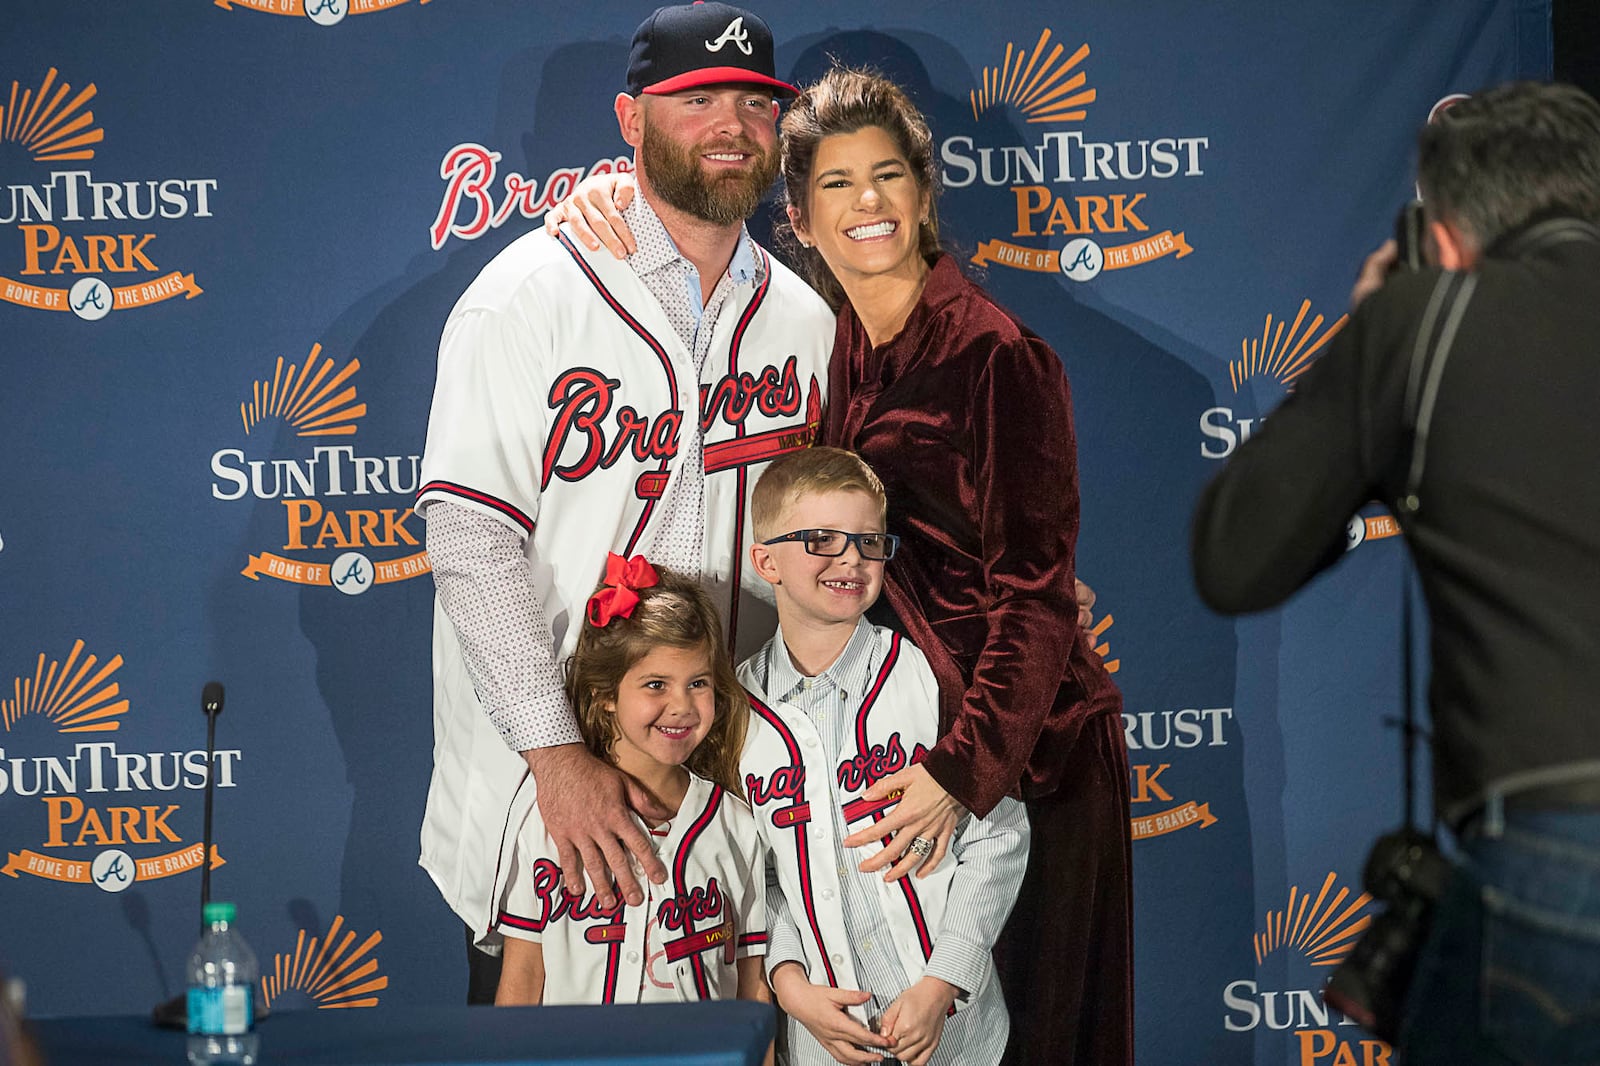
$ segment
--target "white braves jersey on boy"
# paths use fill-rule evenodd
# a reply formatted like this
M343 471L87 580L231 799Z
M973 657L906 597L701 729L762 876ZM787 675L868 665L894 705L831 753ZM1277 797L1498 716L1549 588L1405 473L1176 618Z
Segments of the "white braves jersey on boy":
M868 627L880 663L861 693L852 692L854 740L836 766L825 763L824 741L808 714L768 692L768 647L742 663L737 673L752 698L753 712L740 769L760 832L805 953L809 981L853 990L865 988L844 916L841 850L845 862L860 863L883 846L840 849L830 806L842 807L846 835L882 819L899 799L869 802L861 797L873 784L918 762L937 741L938 688L922 652L888 628ZM1027 819L1020 802L1006 797L987 819L965 818L941 864L926 877L913 875L889 883L872 877L876 903L885 920L901 967L913 984L925 972L957 877L984 878L999 870L958 862L965 844L983 837L1008 850L1003 883L965 903L994 908L989 924L997 933L1014 901L1026 861ZM967 1032L996 1036L1003 1048L1007 1014L1000 988L989 967L979 986L958 1002L962 1024L948 1023L936 1061L960 1061L960 1038ZM795 1021L789 1027L789 1047L797 1062L826 1061L829 1056ZM850 1008L858 1020L866 1021L864 1008Z
M532 587L545 609L558 662L570 653L608 552L629 555L655 542L662 492L679 473L679 429L698 412L705 442L703 581L734 633L742 615L763 614L756 596L771 597L765 582L744 573L751 537L746 517L749 493L768 460L811 443L819 424L834 317L811 288L761 250L765 280L742 284L722 304L701 373L658 303L628 264L535 231L516 240L490 262L459 300L444 328L417 508L442 499L488 515L527 535ZM507 852L533 794L525 760L508 748L478 701L453 625L436 601L433 655L435 747L420 859L453 909L481 937L489 935Z
M721 787L691 774L689 789L677 815L648 837L670 875L664 886L642 879L647 898L639 905L600 909L591 890L575 899L562 890L560 865L535 805L517 836L509 881L496 926L502 935L540 942L546 976L542 1001L545 1005L691 1001L735 997L737 989L736 959L765 954L764 852L748 807Z

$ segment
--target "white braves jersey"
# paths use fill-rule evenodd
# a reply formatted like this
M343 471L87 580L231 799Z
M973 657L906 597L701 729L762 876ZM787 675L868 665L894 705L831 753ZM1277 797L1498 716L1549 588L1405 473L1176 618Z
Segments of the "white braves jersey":
M764 852L748 807L721 787L691 773L689 788L677 815L649 835L670 877L664 886L642 879L647 898L635 907L620 900L611 909L600 909L592 890L575 899L563 892L559 862L535 805L517 835L509 881L496 927L503 935L540 942L546 975L542 1002L547 1005L693 1001L736 997L736 959L765 954L767 937L764 901Z
M739 677L752 698L753 713L741 762L747 793L785 901L798 929L810 982L844 988L865 988L845 922L840 851L855 864L880 851L883 842L850 851L839 846L829 805L841 806L847 834L883 818L899 797L869 803L861 796L876 782L919 762L937 741L938 691L934 676L919 648L887 628L871 627L881 661L859 701L854 719L854 749L836 765L824 764L824 745L815 724L802 709L768 695L768 648L740 664ZM889 883L873 878L876 901L887 924L899 962L912 983L924 974L944 919L946 902L962 877L968 886L997 875L993 888L960 894L964 906L992 908L985 924L997 934L1014 901L1026 862L1027 822L1021 803L1006 797L986 819L965 818L940 865L925 877L911 875ZM959 1061L963 1040L1004 1046L1008 1018L999 986L988 967L979 986L957 1002L960 1020L949 1022L935 1062ZM790 1021L787 1043L796 1062L830 1060L800 1023ZM981 837L1007 850L1002 865L965 865L959 859L966 844ZM859 1020L866 1021L864 1008L850 1008Z
M724 302L714 324L713 342L697 379L691 354L629 264L535 231L516 240L490 262L459 300L444 328L417 507L441 499L490 515L527 536L532 588L545 608L558 661L570 653L608 552L628 555L654 542L658 500L678 469L680 427L698 411L705 439L703 580L733 632L754 613L756 633L770 632L770 589L743 569L749 551L748 496L768 460L811 443L819 424L834 317L813 290L763 251L766 280L741 286ZM420 859L453 909L480 937L489 933L506 855L534 791L523 758L509 750L478 701L453 625L436 602L433 652L435 748Z

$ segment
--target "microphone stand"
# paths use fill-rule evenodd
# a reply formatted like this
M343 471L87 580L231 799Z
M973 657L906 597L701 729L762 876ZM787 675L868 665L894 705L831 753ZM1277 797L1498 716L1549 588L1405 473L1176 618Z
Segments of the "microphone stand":
M203 836L200 889L201 900L200 917L200 935L204 935L206 928L204 917L205 906L210 900L210 879L212 846L212 822L215 768L214 760L216 719L223 709L224 691L222 683L211 681L205 684L202 694L202 710L207 719L206 760L207 771L204 795ZM184 993L158 1004L152 1009L152 1020L160 1027L187 1030L187 988Z

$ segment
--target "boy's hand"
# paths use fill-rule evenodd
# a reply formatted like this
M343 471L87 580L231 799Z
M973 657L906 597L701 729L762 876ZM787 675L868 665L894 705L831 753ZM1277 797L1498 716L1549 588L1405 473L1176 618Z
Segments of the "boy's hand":
M908 1066L925 1066L939 1044L947 1014L959 992L956 987L938 978L924 976L900 995L883 1013L881 1031L893 1040L892 1053Z
M858 868L863 872L874 872L894 864L885 874L885 881L897 880L921 865L918 877L924 877L936 868L944 857L964 809L928 772L922 764L918 764L878 781L862 795L869 801L881 800L899 788L905 790L897 805L881 820L845 838L843 844L847 847L861 847L892 834L893 840L883 850L860 863ZM924 857L909 845L919 837L931 843L931 849Z
M635 194L634 180L630 174L606 173L589 176L579 183L568 198L550 209L545 216L544 232L551 237L556 236L562 223L567 223L578 240L592 251L598 250L603 242L614 258L622 259L636 250L634 237L620 212L630 204Z
M772 986L780 1007L806 1027L828 1053L839 1063L871 1066L882 1062L884 1054L863 1050L859 1045L888 1049L889 1039L874 1033L848 1013L847 1007L866 1003L871 997L869 992L811 984L799 963L780 964L771 975Z

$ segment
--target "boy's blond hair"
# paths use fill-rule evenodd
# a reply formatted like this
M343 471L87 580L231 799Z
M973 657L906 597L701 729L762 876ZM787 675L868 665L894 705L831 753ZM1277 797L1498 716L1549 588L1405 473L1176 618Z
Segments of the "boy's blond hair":
M804 496L834 491L859 491L876 500L881 518L886 518L887 496L882 482L868 464L854 452L832 447L815 446L792 453L772 462L758 480L751 498L752 532L757 543L789 531L774 528L787 509Z

